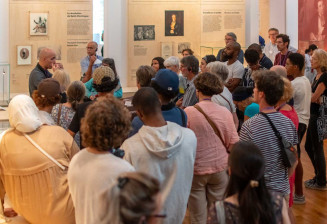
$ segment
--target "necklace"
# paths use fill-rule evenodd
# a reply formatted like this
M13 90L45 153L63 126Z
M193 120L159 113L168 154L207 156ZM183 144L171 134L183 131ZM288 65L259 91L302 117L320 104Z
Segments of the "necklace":
M275 108L277 111L278 111L286 105L286 102L282 104Z

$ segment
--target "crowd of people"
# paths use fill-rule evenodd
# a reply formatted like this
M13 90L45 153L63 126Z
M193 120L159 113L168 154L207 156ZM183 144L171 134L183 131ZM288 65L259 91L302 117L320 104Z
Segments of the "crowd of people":
M132 224L182 224L188 210L191 224L254 223L295 223L291 205L307 203L302 189L326 190L326 165L323 147L323 141L327 134L323 126L327 120L325 113L327 98L327 52L310 44L305 55L296 52L286 34L280 34L275 27L268 30L270 41L264 48L254 42L243 52L234 33L227 33L225 37L226 47L220 50L217 55L206 55L199 62L191 49L184 49L181 58L174 56L168 58L154 57L150 65L141 65L136 72L136 85L139 89L132 97L124 98L114 60L96 55L97 42L90 42L87 46L87 56L81 60L82 79L71 82L62 64L56 63L54 50L46 48L41 50L38 64L30 74L29 83L30 96L20 95L14 97L8 106L10 128L0 135L1 196L6 217L20 215L31 223L67 223L90 224L95 223ZM313 178L303 182L303 169L301 161L301 141L307 131L305 147L314 168ZM244 58L247 64L245 69Z

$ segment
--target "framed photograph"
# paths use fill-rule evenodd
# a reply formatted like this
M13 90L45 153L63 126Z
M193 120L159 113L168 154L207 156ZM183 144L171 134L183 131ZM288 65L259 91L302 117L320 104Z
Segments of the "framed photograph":
M191 45L191 43L189 42L180 42L182 43L178 43L178 53L182 53L184 49L190 49Z
M161 57L165 59L166 59L171 56L173 55L173 43L171 42L162 42L161 45Z
M30 35L32 36L39 35L37 36L43 35L47 35L48 33L48 13L30 13Z
M155 40L155 26L153 25L134 25L134 41L154 40Z
M17 46L17 65L31 65L31 46Z
M169 11L165 11L165 36L184 36L184 11L175 11L167 10Z

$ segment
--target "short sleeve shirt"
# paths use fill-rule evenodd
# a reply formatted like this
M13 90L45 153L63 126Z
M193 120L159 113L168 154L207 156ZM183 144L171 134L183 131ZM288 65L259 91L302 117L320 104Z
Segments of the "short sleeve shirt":
M288 169L284 164L282 159L280 143L274 132L271 127L267 119L261 114L258 114L253 117L245 122L242 126L240 133L240 141L248 141L252 142L259 147L263 155L266 164L265 171L264 175L267 187L270 190L279 192L284 195L289 194L290 190L288 178ZM295 127L292 121L279 112L267 114L277 129L284 138L293 145L296 145L298 143L297 132Z
M195 105L198 101L197 97L196 96L196 89L193 82L196 77L196 75L191 81L187 80L187 83L184 95L183 100L182 106L185 107L191 106Z
M242 79L244 71L244 67L240 61L236 60L233 64L229 65L227 63L229 62L223 62L227 65L229 72L229 74L227 79L226 81L227 83L229 79L233 78Z

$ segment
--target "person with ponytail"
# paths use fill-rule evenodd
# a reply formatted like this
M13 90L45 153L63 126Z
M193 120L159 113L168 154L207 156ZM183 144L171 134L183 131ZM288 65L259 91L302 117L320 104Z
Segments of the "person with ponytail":
M164 214L159 214L161 207L161 201L160 184L158 180L147 174L139 172L128 172L120 175L117 180L113 185L108 196L110 203L109 205L108 220L110 220L110 224L157 224L162 218L166 218Z
M290 223L288 212L288 206L283 198L282 194L275 192L269 192L266 187L264 176L265 166L264 158L260 150L254 143L241 141L235 144L230 154L228 162L230 179L225 194L226 198L222 201L218 201L210 206L207 224L232 224L241 224L245 223L260 224L260 223L271 224Z
M68 99L66 103L60 104L55 105L52 110L51 115L56 124L62 127L67 131L68 127L72 120L76 111L77 107L78 104L82 103L85 95L85 88L84 84L80 81L73 81L69 86L67 92ZM77 133L74 138L74 139L78 145L79 147L80 145L80 138L79 133Z

